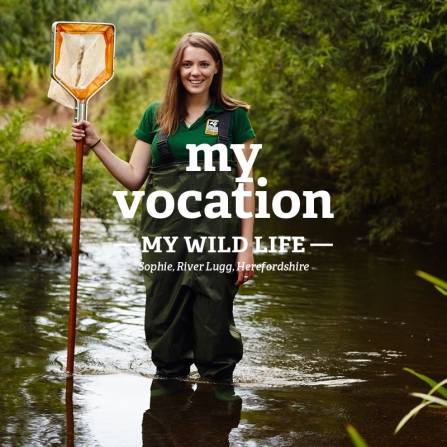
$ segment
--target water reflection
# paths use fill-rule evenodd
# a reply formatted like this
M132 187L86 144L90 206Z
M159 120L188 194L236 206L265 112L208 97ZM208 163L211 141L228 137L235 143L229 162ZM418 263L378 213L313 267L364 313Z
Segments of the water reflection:
M7 447L27 447L34 444L29 440L37 436L42 445L56 445L64 440L64 406L60 398L64 385L58 377L48 373L48 352L65 346L63 315L64 311L62 307L54 304L53 296L55 292L54 284L61 273L35 262L23 262L18 264L0 266L0 408L0 445Z
M233 386L199 382L158 379L148 379L134 375L113 375L67 377L66 382L65 404L66 408L66 446L142 446L208 446L212 447L229 446L229 435L232 430L238 427L241 415L242 399L237 394Z
M140 249L117 247L113 243L133 240L127 228L116 226L108 236L95 221L83 221L83 249L89 253L80 258L80 270L77 339L73 393L68 392L64 403L66 343L66 324L69 289L69 263L29 262L0 267L0 373L0 445L7 447L39 447L43 445L67 445L104 447L141 446L143 413L145 426L159 419L164 427L175 432L173 418L183 418L189 425L179 431L195 445L211 445L216 429L230 446L351 446L344 427L350 421L362 432L371 445L412 447L417 436L417 447L447 444L444 416L434 412L422 413L394 439L392 433L397 423L415 404L408 396L409 391L428 391L419 381L401 370L405 365L439 380L445 378L447 367L445 353L447 300L413 274L415 269L422 269L445 278L445 250L415 242L373 246L354 242L353 233L335 232L312 223L312 228L296 230L296 222L272 221L269 228L257 228L257 234L303 234L311 241L334 242L334 248L313 248L302 254L265 254L257 256L256 262L300 261L311 265L309 272L264 272L240 290L235 302L235 318L244 338L245 357L235 370L236 392L242 399L241 409L228 414L228 402L219 401L209 384L188 384L180 394L150 397L154 368L143 336L144 289L138 266ZM172 436L167 430L163 445L167 445ZM189 381L199 380L198 373L194 370ZM164 406L170 417L164 420ZM218 418L210 412L219 409Z
M156 379L152 382L150 408L143 415L143 447L197 446L224 447L229 447L229 435L232 429L238 427L241 413L242 399L235 394L233 385L215 385L207 383L195 383L172 380L160 380Z
M66 446L69 447L74 447L74 419L73 396L73 376L66 377L66 391L65 395L66 415L66 435L67 439Z

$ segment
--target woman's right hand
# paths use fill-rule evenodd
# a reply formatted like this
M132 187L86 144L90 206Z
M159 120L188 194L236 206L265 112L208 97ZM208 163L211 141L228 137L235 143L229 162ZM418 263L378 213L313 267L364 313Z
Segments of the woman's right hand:
M84 137L84 144L90 147L94 145L99 139L90 122L83 120L76 123L72 123L72 135L71 133L72 139L76 142L82 140Z

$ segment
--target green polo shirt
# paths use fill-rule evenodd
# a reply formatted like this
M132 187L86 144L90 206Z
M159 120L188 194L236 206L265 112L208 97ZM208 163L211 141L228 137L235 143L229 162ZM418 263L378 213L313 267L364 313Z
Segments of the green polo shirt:
M179 127L176 133L168 137L168 144L171 152L176 162L189 162L189 152L186 148L186 144L195 144L197 145L205 143L212 145L217 144L217 130L216 125L220 115L224 110L217 103L213 102L199 119L188 128L183 121L180 122ZM146 109L138 127L134 133L135 137L151 145L152 161L152 166L157 166L162 164L157 148L158 136L158 125L156 122L156 110L161 102L154 102ZM231 115L229 130L229 145L233 144L241 144L254 137L256 137L245 109L241 108L236 108ZM229 160L233 159L231 148L228 150ZM203 159L204 156L203 151L199 151L199 159Z

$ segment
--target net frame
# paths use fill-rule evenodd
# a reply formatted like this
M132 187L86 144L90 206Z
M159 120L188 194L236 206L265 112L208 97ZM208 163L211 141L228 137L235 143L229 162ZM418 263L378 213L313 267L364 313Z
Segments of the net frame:
M52 26L52 46L51 69L51 75L54 80L74 99L76 107L75 120L86 119L87 105L90 98L100 90L113 78L114 72L115 50L115 40L116 30L115 25L108 23L84 22L54 22ZM61 52L64 39L62 33L71 34L94 34L103 36L105 43L105 67L87 86L79 88L74 87L59 75L57 74L56 69L61 58Z

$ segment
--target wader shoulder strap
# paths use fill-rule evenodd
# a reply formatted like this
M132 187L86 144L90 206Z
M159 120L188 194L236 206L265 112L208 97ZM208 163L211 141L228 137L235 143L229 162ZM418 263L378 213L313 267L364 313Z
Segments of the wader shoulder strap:
M163 164L166 164L174 162L174 158L171 153L168 145L167 140L168 137L166 132L160 131L159 134L159 139L157 143L157 148L160 156L162 160Z
M228 140L230 122L231 118L232 111L230 111L224 110L226 111L222 112L219 118L218 131L218 141L216 142L223 144L228 148L228 144L229 138Z
M232 111L225 111L221 113L219 117L218 134L218 141L216 142L223 144L228 148L228 141L229 129ZM159 138L157 144L157 149L162 160L163 164L173 163L175 160L171 153L167 140L168 137L166 132L159 131Z

